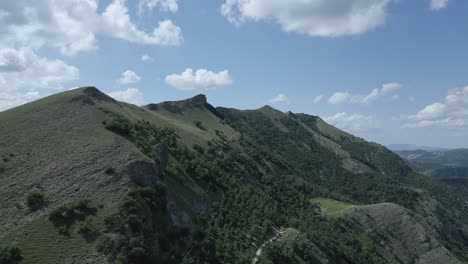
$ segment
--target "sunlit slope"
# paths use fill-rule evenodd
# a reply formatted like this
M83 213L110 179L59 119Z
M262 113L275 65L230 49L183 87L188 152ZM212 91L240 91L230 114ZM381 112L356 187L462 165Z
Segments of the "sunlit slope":
M286 232L270 246L281 250L266 249L257 260L278 263L308 263L312 260L322 263L398 263L398 258L408 262L418 260L453 263L467 259L467 214L465 208L467 194L414 172L400 158L376 143L370 143L331 126L318 117L302 114L284 113L267 106L254 110L238 110L211 106L202 94L186 100L147 105L140 107L116 101L93 87L85 87L52 96L0 113L0 216L0 245L18 247L25 263L103 262L144 263L251 263L261 245L270 240L278 228ZM390 212L399 212L413 220L398 222L384 221L399 218L381 217L382 226L401 226L382 230L365 216L391 216ZM416 226L421 237L430 237L435 250L420 250L418 237L403 234ZM391 241L398 250L386 250L375 237L376 231L384 241ZM392 239L405 240L410 247L404 248ZM394 210L389 210L385 204L392 204ZM286 253L293 247L295 254Z

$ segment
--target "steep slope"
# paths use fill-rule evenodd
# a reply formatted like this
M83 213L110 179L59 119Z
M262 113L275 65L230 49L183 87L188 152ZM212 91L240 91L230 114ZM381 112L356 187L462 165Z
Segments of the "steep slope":
M394 204L386 203L359 207L352 211L348 217L353 221L352 227L355 227L369 235L373 240L374 244L389 263L425 263L429 264L436 263L451 263L456 264L461 262L455 258L452 253L439 243L434 237L427 233L421 224L412 217L413 213L402 207ZM388 236L389 232L393 236Z
M314 259L323 263L396 263L397 256L408 261L422 259L436 263L466 261L468 249L466 194L412 171L405 162L382 146L364 141L327 124L318 117L303 114L283 113L267 106L256 110L242 110L212 107L203 95L181 101L167 102L139 107L116 101L90 86L56 95L0 113L0 188L2 195L0 202L0 245L19 248L25 263L101 262L150 263L250 263L259 247L280 227L289 230L290 239L278 240L279 248L297 248L295 263ZM385 239L404 238L409 246L403 252L385 251L376 244L374 233L361 231L375 229L375 223L348 217L331 218L321 214L310 200L319 197L335 199L359 206L390 202L406 208L395 210L416 215L415 220L398 223L402 228L377 230ZM429 253L419 248L419 241L402 234L416 226L419 233L431 238L439 250ZM376 207L363 215L385 212L385 208ZM266 249L265 261L271 261L268 255L271 250Z

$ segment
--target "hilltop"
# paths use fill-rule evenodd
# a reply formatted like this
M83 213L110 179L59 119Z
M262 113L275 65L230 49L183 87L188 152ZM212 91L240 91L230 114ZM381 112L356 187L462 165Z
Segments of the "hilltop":
M468 193L416 172L402 159L382 145L371 143L331 126L318 116L279 111L268 106L251 111L212 106L202 94L186 100L145 105L141 107L117 101L93 87L84 87L55 95L0 113L0 242L2 248L14 248L0 257L31 263L251 263L256 256L259 263L460 263L468 261ZM333 209L337 212L332 217L326 213ZM261 255L256 254L263 244Z

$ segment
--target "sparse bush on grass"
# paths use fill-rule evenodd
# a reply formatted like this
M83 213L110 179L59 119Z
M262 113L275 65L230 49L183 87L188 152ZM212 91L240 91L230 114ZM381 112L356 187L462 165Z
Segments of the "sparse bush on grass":
M77 221L81 221L85 220L87 216L96 214L97 210L95 207L90 207L90 199L83 199L71 204L63 205L52 210L49 215L49 219L58 229L61 234L67 234L70 227Z
M125 137L129 137L131 134L132 127L131 123L127 120L120 117L119 118L115 118L105 125L105 128L118 134Z
M41 208L45 205L45 199L44 194L43 194L39 192L32 192L26 194L26 203L29 208L31 211L35 211Z
M18 247L12 246L14 247L0 247L0 263L3 264L13 264L20 263L22 260L21 251Z
M204 154L205 151L204 148L197 144L194 144L193 147L194 150L201 154Z
M5 157L2 159L4 162L9 162L10 161L9 158Z
M115 169L109 166L107 168L106 166L105 172L104 170L105 174L110 175L114 173L115 173Z
M196 127L202 130L206 130L206 129L203 125L201 121L197 120L193 122Z
M82 222L81 222L78 228L78 233L88 242L94 242L100 235L100 233L98 229L89 218Z
M105 255L112 255L112 254L116 249L116 244L114 240L109 236L107 235L103 235L98 238L96 244L96 250L101 253Z

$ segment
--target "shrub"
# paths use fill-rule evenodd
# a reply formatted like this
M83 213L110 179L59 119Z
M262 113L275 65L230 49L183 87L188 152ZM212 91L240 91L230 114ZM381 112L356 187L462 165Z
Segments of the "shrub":
M100 235L100 233L96 226L95 226L91 220L92 219L87 219L87 220L79 224L78 232L86 241L90 242L94 242Z
M201 121L196 120L195 122L194 120L194 125L200 129L202 130L206 130L206 129L203 125Z
M118 117L120 118L115 118L105 125L105 128L118 134L122 136L127 137L131 135L132 126L131 125L129 121L125 119Z
M109 166L107 167L106 168L104 172L105 174L110 175L114 174L115 172L114 168L113 168Z
M32 192L26 194L26 203L30 210L33 211L37 210L41 208L45 205L45 198L43 194L39 192Z
M90 207L90 199L82 199L76 202L66 205L59 206L51 211L49 215L49 220L58 228L64 228L68 230L69 227L77 221L81 221L85 220L87 216L96 214L97 210L95 207Z
M99 238L96 243L96 250L101 253L106 255L110 255L111 254L115 251L115 246L116 248L115 242L110 236L106 235L100 237Z
M13 247L0 247L0 263L3 264L14 264L19 263L22 261L21 250L17 247Z
M194 150L201 154L203 154L205 152L204 148L197 144L194 144L193 147Z

